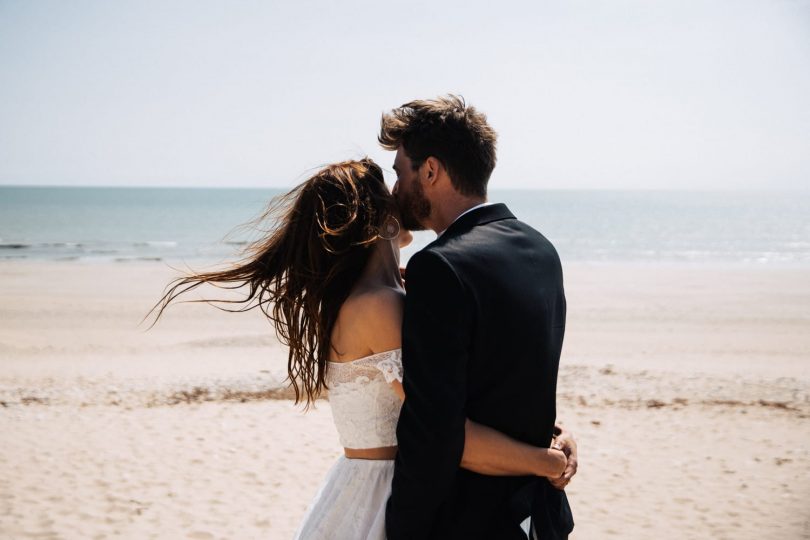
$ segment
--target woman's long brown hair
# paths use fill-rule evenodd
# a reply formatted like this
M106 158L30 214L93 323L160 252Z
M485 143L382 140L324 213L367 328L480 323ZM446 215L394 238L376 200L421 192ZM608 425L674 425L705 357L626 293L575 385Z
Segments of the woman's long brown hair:
M274 325L280 341L289 346L288 375L296 396L296 404L303 399L308 405L319 396L325 385L326 367L331 345L330 337L339 311L364 269L371 254L371 244L377 240L384 221L393 209L393 199L384 182L382 171L376 163L367 158L359 161L347 161L327 166L275 202L263 218L276 217L277 224L267 237L247 246L247 258L228 269L187 275L172 282L153 309L157 311L155 323L169 304L179 297L201 285L208 284L225 289L247 288L247 297L239 300L190 300L218 304L241 304L235 308L218 307L227 311L245 311L259 307Z

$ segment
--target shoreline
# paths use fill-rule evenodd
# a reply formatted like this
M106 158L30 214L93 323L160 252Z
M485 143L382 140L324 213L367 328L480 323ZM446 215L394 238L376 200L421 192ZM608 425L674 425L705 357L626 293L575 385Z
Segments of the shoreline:
M810 277L810 261L790 261L792 262L710 259L706 260L632 259L628 260L610 259L562 259L563 270L569 267L596 267L617 268L621 267L638 268L658 268L723 270L804 271ZM15 256L0 256L0 265L77 265L96 266L109 264L118 265L142 265L146 266L163 265L169 267L192 266L208 267L227 264L240 260L236 252L235 257L221 260L201 258L178 259L173 257L155 256L108 258L95 256L89 257L68 257L58 258ZM403 252L403 264L416 252L407 248Z

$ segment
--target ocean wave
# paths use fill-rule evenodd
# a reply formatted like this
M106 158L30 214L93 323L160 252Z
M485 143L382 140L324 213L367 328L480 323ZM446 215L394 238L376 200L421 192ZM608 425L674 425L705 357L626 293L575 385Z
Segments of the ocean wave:
M158 262L164 260L160 257L136 256L138 257L118 257L114 259L114 262L126 262L143 261Z
M47 242L43 243L36 244L37 247L60 248L64 247L71 248L83 248L84 244L76 242Z
M810 242L796 241L792 242L787 242L783 244L783 247L789 249L810 249Z
M177 247L177 241L144 241L142 242L135 242L133 245L137 247L159 247L164 248Z
M7 249L11 250L24 249L43 249L78 248L80 249L84 247L84 244L76 242L46 242L34 243L12 242L8 242L6 243L0 243L0 249Z

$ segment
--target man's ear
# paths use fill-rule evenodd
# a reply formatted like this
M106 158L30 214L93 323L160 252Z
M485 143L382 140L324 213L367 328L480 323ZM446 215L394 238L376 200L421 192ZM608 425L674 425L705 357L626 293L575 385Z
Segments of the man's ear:
M423 164L425 177L426 182L433 184L438 180L440 168L442 167L441 162L436 158L431 156L427 158Z

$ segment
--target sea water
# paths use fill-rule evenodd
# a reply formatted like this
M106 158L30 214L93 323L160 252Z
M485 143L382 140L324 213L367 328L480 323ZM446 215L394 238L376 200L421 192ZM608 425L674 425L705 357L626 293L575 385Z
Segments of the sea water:
M490 201L505 203L518 218L539 230L554 243L564 261L613 262L675 262L810 266L810 192L584 191L495 191L490 192ZM173 264L235 260L250 241L261 238L273 223L250 224L282 190L252 189L36 187L0 187L0 259L36 259L82 261L112 261L161 260ZM417 233L414 244L404 252L404 259L436 238L431 232Z

